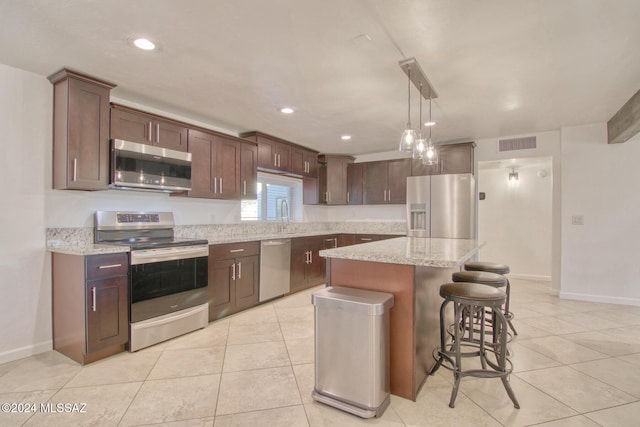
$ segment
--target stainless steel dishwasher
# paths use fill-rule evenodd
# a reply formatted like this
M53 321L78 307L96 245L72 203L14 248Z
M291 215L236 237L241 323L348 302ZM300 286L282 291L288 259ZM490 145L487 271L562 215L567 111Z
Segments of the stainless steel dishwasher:
M259 302L266 301L284 295L290 291L290 279L291 239L261 240Z

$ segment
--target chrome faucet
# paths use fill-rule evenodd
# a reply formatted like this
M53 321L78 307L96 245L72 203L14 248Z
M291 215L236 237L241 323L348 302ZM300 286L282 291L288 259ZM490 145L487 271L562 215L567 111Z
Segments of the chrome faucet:
M280 209L281 207L281 217L284 222L285 218L288 223L290 220L290 216L289 207L288 203L286 199L282 199ZM285 214L285 206L286 208L286 217Z

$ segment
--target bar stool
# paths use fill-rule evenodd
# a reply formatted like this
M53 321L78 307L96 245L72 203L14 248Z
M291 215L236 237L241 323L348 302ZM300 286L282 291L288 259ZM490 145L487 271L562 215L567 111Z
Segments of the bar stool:
M452 282L468 282L491 286L495 288L506 288L508 279L500 274L483 271L462 271L452 273ZM506 308L506 302L505 304L505 309L504 313L506 318L508 318L508 312ZM511 334L508 333L507 341L510 342L512 338ZM492 323L492 320L487 321Z
M505 264L490 262L468 262L464 264L464 269L467 271L477 271L486 272L503 275L506 279L506 293L505 314L508 324L514 335L518 335L516 330L512 322L514 316L509 307L510 305L510 283L506 276L510 271L510 267Z
M440 296L444 298L440 311L440 347L436 348L433 355L436 362L429 374L433 375L441 366L454 372L454 383L449 405L453 409L462 377L468 376L484 378L500 378L515 408L519 410L520 406L508 381L508 377L513 370L513 366L506 353L507 333L507 322L502 309L506 299L506 294L501 290L490 286L467 282L446 283L440 287ZM449 304L453 304L454 316L453 340L448 350L446 342L447 335L445 313ZM485 341L485 312L489 308L493 317L494 339L493 344L488 347ZM474 369L464 370L462 366L462 358L479 357L481 362L482 369ZM473 323L475 318L480 320L479 336L475 338L476 330ZM495 356L495 361L488 358L488 354ZM463 321L463 312L467 314Z

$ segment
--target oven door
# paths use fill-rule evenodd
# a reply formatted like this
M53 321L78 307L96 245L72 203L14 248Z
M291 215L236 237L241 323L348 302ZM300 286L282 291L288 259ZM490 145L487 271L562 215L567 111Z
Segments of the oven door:
M130 321L133 323L185 309L208 302L208 245L199 245L198 246L178 247L132 251L130 266L130 300L131 304Z

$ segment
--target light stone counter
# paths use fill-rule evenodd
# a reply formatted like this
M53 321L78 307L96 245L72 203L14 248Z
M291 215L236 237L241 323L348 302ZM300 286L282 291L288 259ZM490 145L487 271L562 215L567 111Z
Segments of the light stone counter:
M437 239L413 237L400 237L396 238L356 245L322 250L318 253L323 257L408 265L447 268L457 268L473 257L484 244L476 240L462 239Z
M174 231L176 237L208 240L209 244L218 244L314 236L345 233L364 234L406 235L406 224L398 222L338 222L316 223L295 223L272 222L262 223L256 222L243 224L212 224L175 226ZM50 228L46 230L47 251L76 255L88 255L125 252L129 251L128 246L103 245L94 243L94 228L84 228Z

